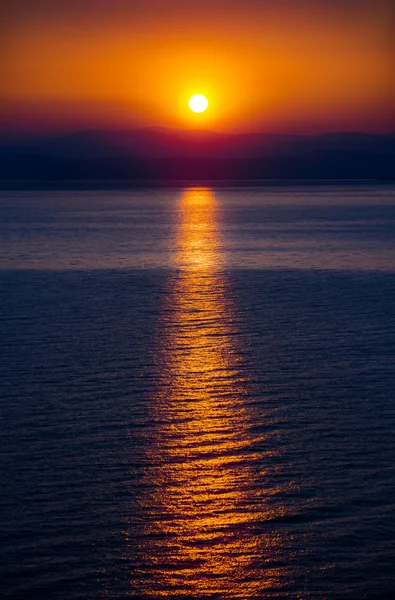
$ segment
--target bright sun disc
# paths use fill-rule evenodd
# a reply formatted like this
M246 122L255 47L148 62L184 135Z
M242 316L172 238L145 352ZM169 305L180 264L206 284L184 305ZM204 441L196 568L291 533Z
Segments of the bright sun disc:
M188 104L189 104L190 109L194 112L198 113L203 112L207 109L208 105L208 101L206 97L205 96L200 94L196 94L191 97Z

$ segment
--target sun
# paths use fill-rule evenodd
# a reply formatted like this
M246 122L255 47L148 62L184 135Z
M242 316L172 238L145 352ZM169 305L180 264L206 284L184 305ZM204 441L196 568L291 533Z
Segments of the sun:
M195 94L189 99L189 103L188 104L191 110L196 113L200 113L205 111L207 109L208 105L208 101L206 97L204 95L200 94Z

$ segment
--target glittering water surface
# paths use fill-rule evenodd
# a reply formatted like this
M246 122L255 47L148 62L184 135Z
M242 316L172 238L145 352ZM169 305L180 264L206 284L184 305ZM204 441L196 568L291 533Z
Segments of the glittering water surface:
M144 190L131 192L4 193L0 198L1 212L2 393L1 408L4 434L1 441L2 485L1 597L14 599L161 598L250 599L254 598L389 599L395 597L395 467L394 408L395 192L392 188L349 188Z

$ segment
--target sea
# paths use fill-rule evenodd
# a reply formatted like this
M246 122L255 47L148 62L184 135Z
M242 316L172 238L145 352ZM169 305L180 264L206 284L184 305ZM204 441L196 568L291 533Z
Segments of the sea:
M252 599L389 600L395 598L395 186L362 184L340 185L139 188L127 190L4 191L0 193L1 489L0 598L15 600L184 599L248 600Z

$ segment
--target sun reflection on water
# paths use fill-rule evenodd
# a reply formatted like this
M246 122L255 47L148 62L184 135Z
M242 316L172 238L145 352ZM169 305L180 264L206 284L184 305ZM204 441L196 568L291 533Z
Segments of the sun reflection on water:
M223 268L224 262L215 195L207 189L192 189L185 192L180 203L175 259L177 273L171 281L163 311L158 352L160 369L159 382L152 404L155 433L149 444L142 502L145 522L138 568L134 570L132 587L143 597L238 598L256 598L263 590L275 587L278 569L267 564L265 553L275 556L277 543L262 530L262 524L270 514L257 485L255 463L263 457L256 451L262 439L252 436L253 415L246 407L246 386L235 318L228 284ZM264 477L261 464L259 477Z

